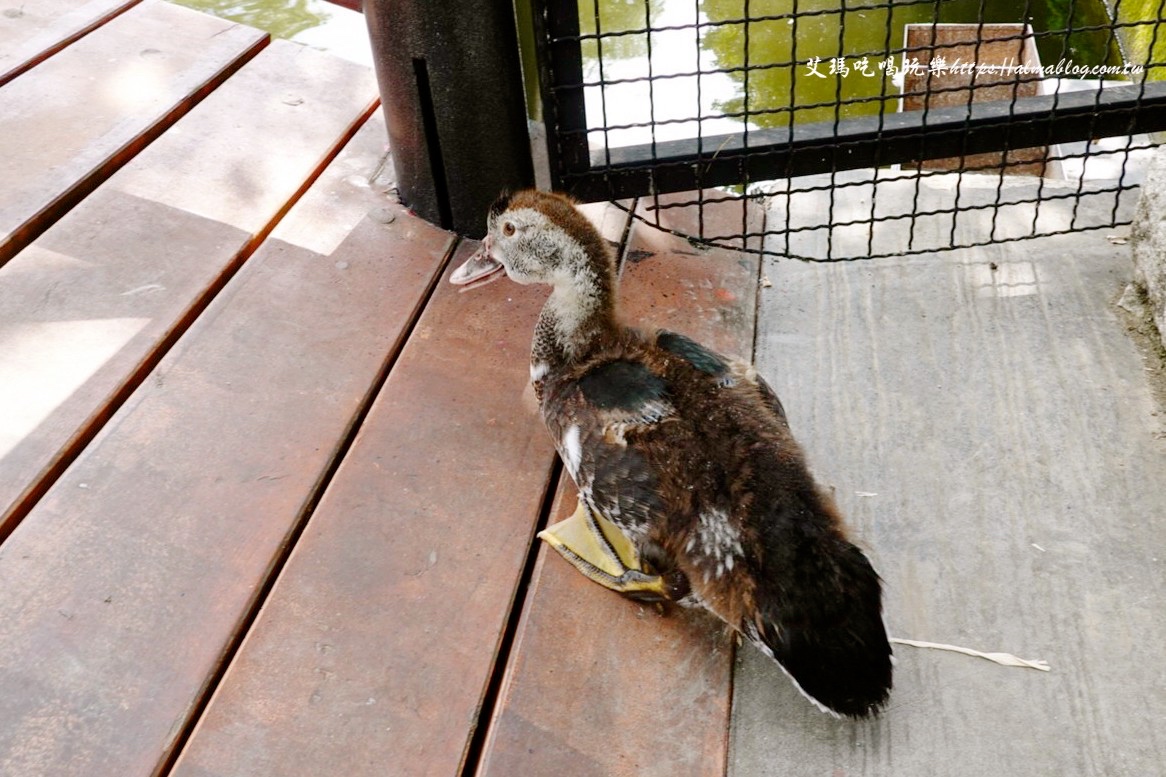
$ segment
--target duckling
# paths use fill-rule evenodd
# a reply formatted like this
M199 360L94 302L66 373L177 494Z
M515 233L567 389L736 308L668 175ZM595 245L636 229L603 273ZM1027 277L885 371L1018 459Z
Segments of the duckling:
M529 373L544 421L580 497L574 515L539 534L587 578L633 599L704 607L778 662L800 691L825 712L858 718L871 715L886 703L892 685L892 654L882 618L881 582L864 553L850 541L833 498L814 482L776 394L747 363L714 352L682 334L661 330L646 334L621 322L617 313L616 262L609 245L565 195L533 191L501 196L488 211L488 232L479 251L453 273L451 283L479 286L505 274L520 284L545 283L553 287L535 326Z

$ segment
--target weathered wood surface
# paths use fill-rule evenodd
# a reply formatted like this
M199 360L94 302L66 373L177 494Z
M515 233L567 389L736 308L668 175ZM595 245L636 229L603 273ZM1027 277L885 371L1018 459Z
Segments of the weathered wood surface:
M0 538L0 633L0 773L26 775L325 773L455 773L479 753L483 709L504 670L497 657L513 630L536 530L548 507L554 454L527 387L527 355L533 320L546 292L500 283L465 297L445 284L420 312L455 238L415 220L386 199L384 126L377 114L289 212L287 207L373 106L372 73L282 42L266 47L259 33L146 1L102 25L76 21L105 12L88 4L23 37L25 50L51 54L0 89L6 127L48 138L0 163L11 188L0 195L0 225L9 220L0 276L0 367L7 375L0 396L24 408L21 420L0 428ZM678 635L710 696L692 703L712 716L684 723L683 733L723 763L730 648L722 629L685 615L645 632L658 641ZM692 283L655 320L666 325L702 299L723 315L745 304L729 288L698 283L711 259L688 253L673 258ZM615 243L627 233L627 215L610 206L589 211ZM729 317L710 342L738 352L741 318ZM656 264L636 270L631 294L648 304ZM43 78L59 78L60 91L40 106ZM635 259L654 249L642 227ZM676 679L662 663L647 666L666 682Z
M25 519L0 548L0 774L22 777L386 774L579 775L802 775L1157 774L1163 761L1162 610L1163 422L1109 303L1129 271L1101 233L923 259L828 267L766 262L762 272L758 365L782 396L815 469L836 495L885 578L891 632L1048 659L1053 673L1001 668L966 657L898 648L897 688L887 713L872 723L834 722L805 703L773 663L701 614L641 608L593 585L533 541L538 523L573 506L573 486L551 487L553 452L526 388L529 330L546 291L500 283L464 296L439 281L456 238L417 222L385 198L383 123L374 115L289 212L285 209L372 106L371 73L277 42L219 83L262 45L263 36L147 0L0 86L0 147L22 115L5 107L44 95L63 112L66 149L51 122L20 125L67 153L33 162L0 155L0 215L67 196L17 230L33 241L0 270L0 407L16 392L38 400L35 422L0 422L0 483L6 515ZM630 314L748 356L757 260L727 252L706 252L636 224L622 282ZM130 83L107 71L112 56L120 73L171 71L188 96L110 117L79 82ZM0 41L50 8L74 8L0 53L51 49L27 41L71 40L114 4L29 0L26 19L0 14ZM730 235L749 214L732 205L704 233ZM918 239L951 237L951 222L925 218L913 227ZM177 118L204 90L212 93L146 148L144 136ZM998 236L1034 217L1000 207ZM833 233L834 247L866 251L868 236ZM695 233L692 211L665 210L664 222ZM823 207L869 210L866 189ZM43 88L65 61L88 71ZM597 213L614 239L626 223L610 209ZM1041 222L1070 216L1044 203ZM155 38L135 48L131 28Z
M141 0L0 0L0 86L32 67L135 4Z
M152 775L167 762L265 590L265 584L318 496L318 491L438 274L453 239L446 233L413 220L367 184L367 175L383 165L383 125L360 133L320 180L321 194L309 193L288 219L318 219L312 203L337 211L337 191L349 198L345 218L358 223L334 251L323 254L279 240L267 240L7 540L0 553L0 773L18 775ZM362 161L366 176L353 182L352 158Z
M1 265L203 97L265 44L267 34L157 0L145 0L38 66L33 77L16 79L0 87L0 244Z
M176 776L230 771L316 776L343 762L345 774L456 774L465 751L545 493L554 451L533 409L520 403L528 378L529 333L541 301L539 291L497 283L468 296L442 281L340 469L292 555L257 622L177 766ZM455 265L473 248L467 244L455 258Z
M498 777L517 774L601 777L605 775L713 775L722 773L726 757L733 649L731 637L720 623L704 613L671 608L665 615L652 607L630 602L586 580L555 554L542 547L523 610L523 614L478 773ZM620 300L627 321L681 331L725 353L749 354L752 348L759 258L719 250L699 251L686 241L634 223L621 276ZM567 480L560 488L551 521L564 519L575 508L575 487ZM691 211L661 211L666 223L688 229ZM718 228L714 220L734 217L734 207L711 208L709 228Z
M792 426L821 481L836 488L837 500L885 581L887 622L891 634L1047 660L1051 673L1005 667L955 654L897 646L896 686L886 712L873 722L833 721L805 703L768 659L749 647L742 648L735 678L732 770L734 777L893 774L897 777L1161 774L1166 755L1161 723L1166 719L1166 632L1162 540L1166 533L1166 434L1140 358L1113 303L1131 275L1127 251L1095 232L925 257L825 267L791 262L766 263L772 287L762 291L757 366L782 396ZM1041 209L1066 213L1074 206L1045 202Z
M0 267L0 375L0 403L9 410L0 431L0 537L4 536L103 422L228 276L259 234L263 234L374 104L376 90L369 70L278 40L258 55L223 86L5 266Z
M324 775L343 762L346 775L459 774L472 737L548 489L554 453L529 389L528 353L533 325L546 291L502 281L467 294L441 282L235 661L231 665L174 771L175 776L226 773ZM624 221L604 209L594 216L618 240ZM455 266L476 246L466 243L451 263Z

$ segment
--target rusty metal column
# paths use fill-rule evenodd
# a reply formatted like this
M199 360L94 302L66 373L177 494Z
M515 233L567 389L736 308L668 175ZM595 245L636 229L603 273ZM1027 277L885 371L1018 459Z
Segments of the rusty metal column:
M533 186L534 176L513 7L510 0L365 0L364 5L398 186L404 203L420 216L447 229L475 238L484 235L486 209L501 190Z

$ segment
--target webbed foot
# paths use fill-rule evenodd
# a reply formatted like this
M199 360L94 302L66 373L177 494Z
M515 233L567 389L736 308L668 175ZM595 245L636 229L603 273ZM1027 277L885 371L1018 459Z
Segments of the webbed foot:
M602 516L589 510L581 500L572 516L543 530L537 536L549 544L583 575L604 587L640 601L663 601L671 599L668 586L661 576L645 572L637 549L621 530Z

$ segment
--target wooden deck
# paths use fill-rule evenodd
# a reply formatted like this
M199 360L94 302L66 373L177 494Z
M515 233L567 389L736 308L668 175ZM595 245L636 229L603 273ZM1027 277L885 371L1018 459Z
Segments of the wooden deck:
M1162 538L1166 533L1166 434L1139 357L1111 304L1130 273L1123 250L1095 234L869 265L799 266L726 251L705 252L631 220L616 206L588 206L588 213L622 252L624 310L734 352L750 354L782 394L793 424L887 581L887 618L894 634L1046 658L1053 673L999 668L957 655L900 651L892 708L874 722L832 721L807 705L771 663L699 614L644 608L597 589L534 541L536 530L571 507L573 489L565 483L527 387L529 336L545 290L500 283L463 295L443 278L475 246L416 219L397 204L370 70L157 0L30 0L0 15L0 609L0 773L3 777L426 775L640 776L1161 774L1166 697L1158 668L1166 658Z
M536 546L533 534L571 499L527 388L529 338L544 292L503 283L464 296L442 278L474 246L416 219L396 204L374 80L367 69L163 2L116 3L43 0L0 18L5 83L0 89L0 400L7 409L0 435L0 775L544 774L573 758L580 774L713 774L726 765L732 646L725 632L699 617L670 617L602 594ZM589 209L605 233L638 260L625 270L627 308L741 353L752 348L758 259L696 254L686 242L635 226L615 207ZM668 739L628 722L653 713L666 698Z

